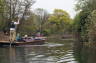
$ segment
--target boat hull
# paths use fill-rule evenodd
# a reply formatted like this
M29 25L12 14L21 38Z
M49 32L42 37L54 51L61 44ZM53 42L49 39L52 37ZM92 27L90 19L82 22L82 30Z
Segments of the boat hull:
M45 43L45 40L35 40L31 42L12 42L14 43L8 42L10 41L0 41L0 46L6 45L10 45L10 44L11 43L11 46L12 45L16 46L25 45L41 45Z

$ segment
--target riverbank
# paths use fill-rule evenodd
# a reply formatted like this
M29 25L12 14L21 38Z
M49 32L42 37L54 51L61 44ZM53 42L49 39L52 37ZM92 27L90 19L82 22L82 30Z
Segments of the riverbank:
M84 42L83 45L84 46L91 48L96 48L96 42Z
M61 38L65 35L55 34L53 35L51 35L47 37L47 42L53 42L51 41L56 42L60 42L67 41L65 42L75 41L74 37L71 35L69 35L65 38ZM68 38L68 36L69 36L69 37ZM70 38L70 36L71 36L71 37Z

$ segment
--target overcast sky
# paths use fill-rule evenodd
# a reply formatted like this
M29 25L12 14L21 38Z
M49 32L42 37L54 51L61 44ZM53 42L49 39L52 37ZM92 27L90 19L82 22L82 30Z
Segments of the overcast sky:
M73 4L75 4L75 0L36 0L36 2L33 6L32 5L33 9L40 8L44 8L45 9L50 13L52 13L55 8L60 9L62 9L68 12L72 18L76 15L74 14L76 14L74 9L75 5Z

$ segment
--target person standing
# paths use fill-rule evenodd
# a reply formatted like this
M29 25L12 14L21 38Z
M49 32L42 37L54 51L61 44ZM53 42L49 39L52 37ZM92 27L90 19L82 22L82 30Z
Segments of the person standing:
M17 22L16 22L13 20L11 21L10 26L10 41L13 42L16 40L16 27L19 23L19 18Z

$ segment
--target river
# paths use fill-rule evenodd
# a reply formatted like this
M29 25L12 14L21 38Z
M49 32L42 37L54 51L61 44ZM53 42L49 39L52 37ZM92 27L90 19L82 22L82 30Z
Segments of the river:
M0 47L0 63L79 63L79 62L75 56L74 53L75 53L73 47L74 41L70 40L61 40L63 39L59 40L53 39L55 40L53 40L49 42L44 43L46 44L40 45L28 45L24 46L10 47Z

